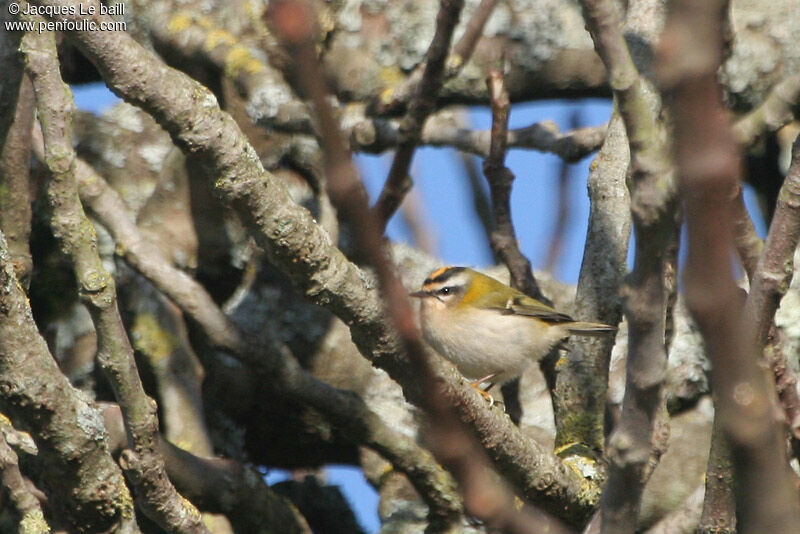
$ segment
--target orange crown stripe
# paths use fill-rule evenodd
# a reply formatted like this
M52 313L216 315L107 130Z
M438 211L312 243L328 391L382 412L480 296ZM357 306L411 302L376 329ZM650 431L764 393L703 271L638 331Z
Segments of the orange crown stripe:
M433 280L437 278L449 270L455 268L452 266L446 266L438 269L433 272L428 276L428 280Z

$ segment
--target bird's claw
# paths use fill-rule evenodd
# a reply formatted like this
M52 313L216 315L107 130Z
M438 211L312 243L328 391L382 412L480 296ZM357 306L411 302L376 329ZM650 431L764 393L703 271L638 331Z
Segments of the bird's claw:
M489 404L490 408L494 406L495 402L494 397L485 390L480 388L480 384L484 382L486 379L476 380L477 381L470 382L470 386L474 388Z

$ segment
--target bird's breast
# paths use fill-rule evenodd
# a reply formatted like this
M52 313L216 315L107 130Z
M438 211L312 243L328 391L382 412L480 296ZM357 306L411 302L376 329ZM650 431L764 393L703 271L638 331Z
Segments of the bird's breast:
M496 372L505 380L518 375L531 363L545 356L567 333L564 329L529 317L506 315L494 310L469 310L465 313L454 310L438 310L433 307L427 307L422 310L423 333L427 342L443 356L454 363L467 378L477 379Z

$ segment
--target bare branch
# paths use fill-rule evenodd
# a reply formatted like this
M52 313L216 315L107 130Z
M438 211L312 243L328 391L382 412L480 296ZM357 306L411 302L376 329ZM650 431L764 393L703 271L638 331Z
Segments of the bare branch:
M620 20L615 2L608 0L583 0L584 14L597 51L606 66L615 99L625 124L631 150L631 168L633 179L631 190L631 208L636 236L636 248L634 269L622 288L624 313L629 325L629 343L626 368L626 384L622 416L618 425L609 437L606 454L610 462L609 479L602 498L602 532L627 532L635 529L644 484L647 479L665 444L652 442L663 407L661 390L666 373L667 355L664 335L667 292L664 279L665 253L675 225L676 189L662 129L655 112L650 108L644 81L638 72L622 33Z
M257 112L251 114L254 122L271 129L276 128L290 132L313 132L313 126L305 103L297 99L279 71L262 58L256 45L232 33L211 16L190 9L175 9L168 18L163 15L162 6L157 3L138 0L134 2L133 16L149 33L159 50L163 50L177 68L181 68L180 64L191 63L196 56L200 55L234 82L238 91L259 103Z
M460 39L454 46L446 64L445 79L449 79L457 76L464 64L468 62L477 44L478 40L482 37L483 29L499 0L481 0L481 2L472 14Z
M774 86L765 100L755 109L735 122L732 128L733 134L738 142L743 146L750 146L764 133L776 131L794 119L800 97L800 76L790 75ZM764 246L763 240L757 235L753 222L745 207L741 188L740 186L733 204L734 214L734 241L738 255L747 274L749 281L753 279L757 263Z
M303 72L307 90L311 95L322 129L327 174L332 198L336 199L342 213L354 225L356 241L377 273L387 305L387 311L399 333L403 348L421 381L422 405L431 419L428 432L432 448L439 459L455 476L461 486L467 510L494 526L514 532L532 532L541 529L558 532L563 530L559 522L546 514L529 511L520 514L514 508L512 494L504 485L495 481L486 457L452 406L452 399L442 390L433 364L434 360L424 347L406 291L395 274L383 248L382 233L375 211L369 209L357 171L340 135L340 129L328 104L321 69L312 55L313 29L310 24L296 24L303 12L301 6L285 3L273 13L273 23ZM450 512L431 519L435 528L450 529L457 517L454 513L460 510L431 509L430 513ZM296 27L309 28L304 36L279 23L294 20Z
M38 499L30 492L28 485L19 468L17 455L8 444L4 436L0 432L0 478L4 492L8 497L19 525L25 525L26 530L20 528L20 532L41 533L49 533L50 529L45 519Z
M687 210L689 250L684 278L688 305L702 332L707 353L713 365L712 386L715 393L716 416L730 444L736 477L737 511L740 532L791 532L800 519L800 510L786 461L781 429L775 418L772 397L773 384L759 366L756 332L742 308L740 294L731 271L732 231L730 193L737 186L741 171L737 147L724 110L716 75L721 62L723 31L727 2L719 0L700 3L675 0L659 50L662 62L659 73L662 84L670 93L670 102L675 123L676 159Z
M227 515L237 531L259 533L279 530L288 534L310 534L310 529L297 510L274 492L266 483L263 476L252 467L230 459L199 456L186 451L159 437L158 448L165 461L166 468L170 478L185 496L203 510ZM112 453L118 454L126 445L127 439L119 406L114 404L103 404L103 415L109 434Z
M383 229L402 201L411 184L408 172L425 120L435 107L437 96L442 84L445 64L453 33L463 6L463 0L441 0L441 6L437 18L436 31L428 51L424 70L406 114L401 122L399 131L400 139L387 179L373 210L377 215L377 220Z
M775 312L792 279L794 252L800 239L800 136L793 145L793 158L791 166L779 193L778 201L763 251L758 262L745 309L750 324L754 325L757 345L763 346L767 343L768 335L774 319Z
M0 400L1 408L20 428L30 430L36 442L45 471L43 476L51 502L66 523L75 527L104 531L115 529L136 531L133 504L121 471L110 455L99 410L71 386L58 368L35 324L26 296L16 278L5 239L0 231L0 306L4 311L0 316Z
M501 72L493 69L487 77L492 109L492 133L489 157L484 161L484 172L490 187L494 225L490 238L491 246L495 253L508 266L512 286L533 297L547 302L536 281L532 271L530 262L520 251L511 217L510 198L514 175L505 165L507 130L510 107L510 103Z
M792 164L781 188L776 208L763 250L752 278L750 290L745 307L746 321L755 329L757 346L765 348L765 353L775 376L780 400L786 412L786 420L791 430L796 449L800 438L800 402L795 385L796 378L777 339L774 324L775 313L791 282L793 271L794 253L800 240L800 136L794 142Z
M463 66L467 63L478 41L482 35L483 27L497 4L499 0L482 0L470 17L462 36L454 46L444 66L443 82L458 75ZM397 114L408 110L410 100L418 93L429 59L420 64L398 87L382 92L378 98L370 105L378 115Z
M0 133L0 188L3 192L0 196L0 228L5 234L10 249L11 259L15 267L17 278L23 286L28 287L32 266L32 260L29 244L29 238L31 231L31 204L29 180L30 174L29 164L30 156L29 139L34 116L34 99L29 77L22 75L19 81L19 89L15 107L9 110L12 114L3 140ZM5 117L0 117L0 125L4 122ZM11 69L5 71L11 73Z
M576 162L599 149L605 137L607 126L586 127L562 133L556 124L547 120L521 128L507 130L507 148L531 149L554 154L569 162ZM461 151L485 157L489 155L491 140L491 130L478 131L464 128L462 121L451 111L445 110L429 116L424 125L419 142L422 145L453 147ZM347 129L352 149L372 153L380 153L397 146L400 140L399 125L398 121L393 119L371 119L363 116L362 112L350 106L348 121L352 126Z
M617 110L612 115L605 141L590 170L588 181L590 204L589 225L576 295L574 316L581 320L599 321L608 324L618 324L623 316L619 289L628 270L626 261L631 222L631 213L626 182L630 151L623 122ZM615 339L610 337L602 339L584 339L574 338L569 341L567 363L553 378L552 395L556 427L556 448L561 457L599 458L604 445L605 437L603 432L610 356ZM546 372L553 376L553 372L546 368Z
M142 508L147 515L167 531L178 533L208 533L197 510L180 496L169 481L155 443L158 430L155 403L145 394L133 357L133 353L116 304L115 282L105 269L97 252L95 235L79 201L75 176L75 154L72 147L71 120L74 104L69 88L60 79L55 41L52 33L36 34L30 31L23 39L22 48L26 56L26 67L33 84L45 148L44 161L51 175L48 187L48 198L53 211L51 222L54 233L73 265L81 297L89 309L98 335L98 360L111 385L123 411L127 429L131 437L131 448L124 451L120 461L136 487Z
M800 75L790 75L775 85L761 104L755 109L737 121L733 127L733 134L739 143L745 146L750 146L763 132L774 132L790 122L795 118L800 100Z

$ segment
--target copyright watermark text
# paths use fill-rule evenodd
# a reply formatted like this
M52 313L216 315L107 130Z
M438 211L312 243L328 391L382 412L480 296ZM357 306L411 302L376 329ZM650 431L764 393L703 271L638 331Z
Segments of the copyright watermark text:
M96 20L94 15L125 15L125 4L119 3L109 6L101 4L48 6L12 2L7 5L8 13L12 15L37 16L49 17L45 20L12 20L4 22L5 31L18 31L42 33L46 31L126 31L126 21L108 20Z

